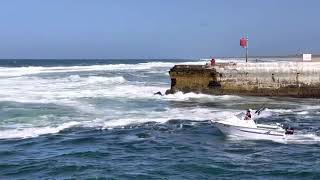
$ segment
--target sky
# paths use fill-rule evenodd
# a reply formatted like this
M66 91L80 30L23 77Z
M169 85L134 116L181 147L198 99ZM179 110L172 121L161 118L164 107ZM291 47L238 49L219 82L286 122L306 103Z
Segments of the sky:
M0 59L16 58L37 59L140 59L200 58L229 56L242 56L245 52L239 45L239 39L244 36L249 35L249 55L288 55L300 53L307 53L320 54L320 11L320 0L314 0L167 0L24 0L0 0Z

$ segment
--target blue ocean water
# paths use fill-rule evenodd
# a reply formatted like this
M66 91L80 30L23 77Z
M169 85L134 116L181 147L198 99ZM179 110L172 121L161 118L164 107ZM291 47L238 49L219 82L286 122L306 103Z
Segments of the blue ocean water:
M217 96L189 93L179 93L163 96L152 95L160 90L163 94L170 86L168 70L176 64L202 64L206 62L192 60L0 60L0 179L320 179L320 123L319 119L320 107L318 99L274 98L235 96L231 95ZM233 139L226 137L210 123L211 119L227 118L243 111L248 108L257 108L263 105L267 107L258 120L263 123L289 123L306 137L313 139L311 142L302 140L293 143L266 141Z

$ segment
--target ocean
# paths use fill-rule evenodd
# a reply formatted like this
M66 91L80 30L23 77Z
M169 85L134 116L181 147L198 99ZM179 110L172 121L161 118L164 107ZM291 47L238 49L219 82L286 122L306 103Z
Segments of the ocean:
M176 64L205 64L202 60L140 60L0 60L0 179L149 179L320 179L320 108L319 99L274 98L227 95L219 96L190 93L184 94L180 92L166 96L153 95L159 91L163 93L170 87L169 69ZM233 139L225 136L213 126L210 120L228 118L242 112L249 108L256 109L263 106L267 107L258 120L262 123L289 123L310 140L293 142L277 142L262 140Z

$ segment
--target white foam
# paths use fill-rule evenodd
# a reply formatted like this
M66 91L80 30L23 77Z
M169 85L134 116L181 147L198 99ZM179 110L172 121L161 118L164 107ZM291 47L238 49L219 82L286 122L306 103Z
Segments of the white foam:
M200 107L184 107L182 108L167 108L163 111L146 111L135 109L137 110L128 110L120 113L116 110L111 110L103 112L106 114L101 114L100 118L95 118L97 117L97 113L90 119L90 118L85 121L81 121L77 122L75 121L63 123L62 125L58 126L54 126L50 125L43 127L21 127L14 129L0 131L0 139L17 138L25 138L36 137L40 135L47 134L52 134L57 133L65 129L76 126L107 129L118 128L124 127L133 124L140 124L148 122L166 123L167 121L175 119L196 121L219 120L224 120L230 118L235 118L235 115L243 111L228 109L202 108ZM320 140L319 136L307 134L305 135L300 135L290 139L283 143L305 143L316 142ZM264 112L258 117L265 116L269 116L271 112ZM267 113L264 116L263 113Z
M178 120L205 121L215 119L221 119L234 116L234 114L239 112L233 110L225 111L215 110L203 108L173 108L166 111L157 112L153 111L141 114L130 115L109 120L99 119L95 121L95 124L102 124L103 129L107 129L117 127L121 127L132 124L139 124L143 123L150 122L164 123L174 119Z
M297 112L298 115L305 115L310 113L307 111L300 111L302 112Z
M283 113L291 113L294 111L290 109L271 109L267 108L264 110L268 112Z
M102 97L107 95L111 96L113 94L112 90L121 85L127 82L122 76L111 77L91 76L85 77L81 77L78 75L72 75L65 78L53 79L49 79L34 77L21 77L6 79L8 78L0 78L0 101L8 101L28 103L58 103L73 104L78 98L89 97Z
M270 141L277 142L275 143L288 144L319 144L320 142L320 137L314 134L301 134L299 135L291 135L289 136L285 139L278 139L274 140L270 139ZM260 139L255 139L243 137L235 136L229 136L227 137L231 140L240 141L246 141L251 140L249 141L255 140L253 141L257 141ZM265 141L264 139L263 141Z
M76 126L99 128L106 128L123 127L132 124L139 124L152 121L160 123L164 123L172 119L179 119L195 121L200 121L216 119L224 119L233 116L241 111L236 110L195 107L174 108L175 106L166 109L162 111L140 109L132 110L119 109L119 107L108 109L103 109L90 103L87 99L100 98L106 99L106 103L109 99L118 98L127 100L134 99L139 99L154 101L167 101L162 103L171 103L171 101L195 101L214 102L221 101L232 102L236 100L247 100L242 97L229 95L218 96L202 94L176 92L178 93L162 96L156 96L152 94L159 91L163 93L168 89L168 84L163 84L156 82L152 86L142 82L137 82L127 81L124 77L117 74L111 77L95 76L80 76L87 73L76 73L84 71L120 71L124 70L133 73L137 70L148 70L147 72L157 73L161 74L177 63L153 62L151 63L102 65L62 67L32 67L10 68L0 68L0 101L6 101L30 103L53 103L64 106L68 106L76 108L81 112L88 113L93 116L85 116L86 120L68 122L70 119L58 121L61 125L57 125L47 119L46 124L40 124L36 121L29 124L15 124L15 126L8 127L0 132L0 138L21 138L36 137L40 135L57 133L65 129ZM69 76L61 78L54 76L50 76L50 78L43 78L35 76L24 76L26 75L44 73L59 73L62 72L76 72ZM284 113L293 112L292 110L276 109L268 109L262 112L261 116L267 117L274 113ZM190 62L190 64L203 64L203 62ZM188 64L186 63L178 63L179 64ZM77 114L73 115L78 118Z
M303 110L315 110L320 109L320 106L318 105L302 105L300 109Z
M181 62L183 63L175 62L152 62L133 64L115 64L101 65L79 66L71 66L49 67L34 66L24 67L0 67L0 77L14 77L28 75L32 75L42 73L51 73L74 72L80 72L101 71L105 71L128 70L146 70L156 68L169 68L173 67L175 64L204 64L204 62L196 61L192 62Z
M41 135L50 134L54 134L66 129L73 127L74 127L80 124L81 123L73 121L71 122L64 123L56 127L39 127L25 128L8 130L4 130L0 131L0 139L4 139L23 138L28 138L37 137Z
M320 136L315 135L317 134L308 133L306 134L300 134L288 136L288 138L282 143L291 144L319 144L320 142Z
M47 121L48 125L36 126L37 122L31 122L35 124L15 124L15 126L8 129L0 131L0 139L25 138L29 138L36 137L41 135L50 134L54 134L66 129L77 126L80 127L87 127L101 129L106 129L119 128L134 124L140 124L150 122L164 123L170 120L176 119L196 121L205 121L215 119L222 119L227 117L231 117L239 111L229 110L223 111L215 109L199 108L175 108L171 109L169 108L164 111L150 111L148 112L135 110L129 111L120 114L115 112L109 111L107 112L99 118L95 118L97 114L90 120L90 118L85 120L77 121L65 122L58 126L49 124L51 123Z
M223 95L219 96L215 95L210 95L198 93L186 93L178 92L176 93L167 95L162 98L169 100L184 101L195 99L200 99L209 101L218 100L223 101L232 100L241 99L243 98L239 96L229 95Z
M207 99L212 100L224 99L227 100L228 98L233 99L237 97L233 96L217 96L217 97L201 94L189 93L185 94L179 93L162 97L154 96L153 93L160 91L164 93L168 88L168 84L162 83L156 83L152 86L148 86L143 83L135 82L136 83L129 82L121 76L110 77L94 76L82 76L76 74L61 78L43 78L35 76L24 76L22 75L31 74L43 73L72 72L108 70L131 69L135 70L140 69L150 69L156 67L171 67L177 63L175 62L147 62L149 63L129 64L118 64L104 65L82 66L60 67L30 67L8 68L0 68L0 101L9 101L27 103L51 103L71 105L76 103L79 98L111 97L130 98L144 98L157 99L161 98L167 100L182 101L186 99L200 99L204 101ZM183 62L183 64L198 64L204 63L199 61L197 62ZM9 76L10 78L5 78Z

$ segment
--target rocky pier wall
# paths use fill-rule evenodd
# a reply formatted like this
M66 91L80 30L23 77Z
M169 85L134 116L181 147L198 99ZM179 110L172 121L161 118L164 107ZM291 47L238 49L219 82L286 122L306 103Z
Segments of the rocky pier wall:
M239 62L235 63L218 63L214 66L200 65L176 65L170 70L171 84L171 89L166 92L168 93L172 93L177 91L202 93L222 95L227 94L259 96L284 96L293 97L316 98L320 98L320 62L272 62L246 63Z

